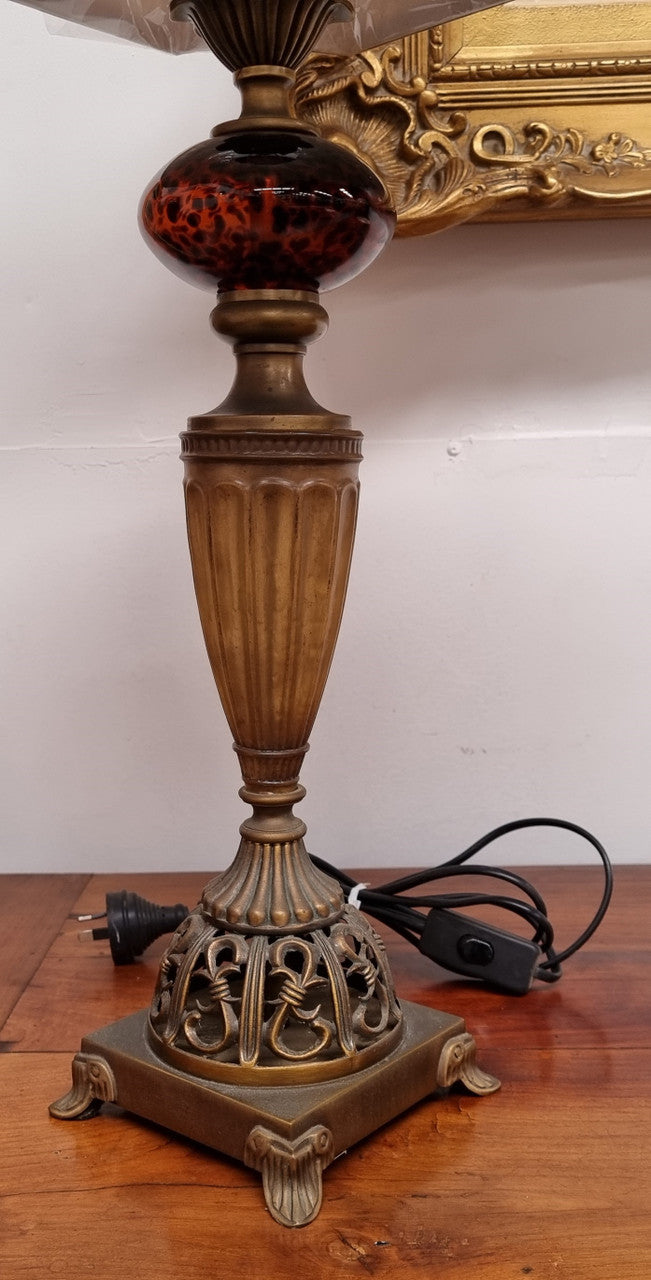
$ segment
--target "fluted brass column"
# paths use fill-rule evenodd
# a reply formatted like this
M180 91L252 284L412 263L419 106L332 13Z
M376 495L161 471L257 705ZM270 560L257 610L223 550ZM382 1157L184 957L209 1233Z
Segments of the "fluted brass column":
M204 908L224 924L276 931L330 923L342 913L341 888L315 870L304 849L305 824L292 811L304 795L298 776L327 676L342 615L356 525L361 435L350 430L350 420L321 410L310 397L302 377L304 342L324 331L327 316L313 294L260 292L223 296L213 316L216 330L233 338L239 366L235 388L219 411L191 419L183 443L188 530L196 593L208 652L245 781L240 794L255 810L241 828L242 842L233 867L206 887ZM250 412L256 394L261 412Z

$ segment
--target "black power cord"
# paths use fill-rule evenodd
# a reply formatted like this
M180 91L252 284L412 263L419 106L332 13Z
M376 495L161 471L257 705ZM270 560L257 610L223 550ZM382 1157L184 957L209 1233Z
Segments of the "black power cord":
M517 995L528 991L535 979L552 984L562 977L562 963L578 951L592 936L605 915L612 895L613 877L611 862L602 844L590 832L574 823L552 818L529 818L506 823L491 831L458 855L437 866L405 876L374 888L357 884L350 876L312 854L314 865L335 879L367 914L384 923L445 969L482 980ZM479 864L468 868L464 864L496 840L512 832L535 827L559 828L575 834L592 845L603 863L605 881L601 901L589 925L573 943L558 953L553 948L554 932L542 895L523 877L506 869ZM502 881L520 890L528 900L492 893L453 892L421 895L412 892L437 881L471 874ZM530 925L534 935L528 940L461 913L455 908L489 905L516 914Z
M461 853L438 866L413 873L372 889L312 854L314 864L340 884L346 897L361 907L365 913L386 924L432 960L451 971L480 980L514 994L527 993L535 979L552 984L562 977L562 963L578 951L592 936L606 913L612 895L613 873L609 857L600 842L588 831L573 823L553 818L531 818L506 823L492 830ZM558 953L553 948L554 932L542 895L523 877L513 871L481 864L466 868L465 864L483 849L509 833L536 827L558 828L575 834L592 845L603 863L605 882L601 902L588 926L573 943ZM163 908L124 890L106 896L106 912L99 916L80 916L77 920L107 919L107 926L84 931L94 939L109 939L114 964L131 964L157 937L178 927L189 911L183 904ZM525 899L493 893L452 892L420 895L412 891L444 879L458 878L469 874L498 880L520 890ZM517 915L532 927L532 938L526 939L461 913L457 908L489 905Z

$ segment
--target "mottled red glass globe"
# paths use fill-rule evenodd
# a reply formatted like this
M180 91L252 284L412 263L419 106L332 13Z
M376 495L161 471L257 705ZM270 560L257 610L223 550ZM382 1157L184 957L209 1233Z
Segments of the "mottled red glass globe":
M374 259L392 235L394 216L387 206L383 186L373 173L349 151L308 134L272 130L240 133L208 139L181 154L163 170L141 202L140 219L151 246L164 263L184 279L212 290L265 289L328 290L354 277Z

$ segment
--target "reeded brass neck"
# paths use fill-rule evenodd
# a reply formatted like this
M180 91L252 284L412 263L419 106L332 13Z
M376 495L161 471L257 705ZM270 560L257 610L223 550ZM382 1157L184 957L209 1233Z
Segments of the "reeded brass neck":
M172 17L190 20L208 46L224 65L235 71L243 67L267 65L297 68L307 55L328 21L349 19L352 12L350 0L278 0L172 0L170 7Z
M285 834L279 830L277 835L270 831L265 840L257 829L252 836L243 823L242 840L234 861L228 869L209 882L203 893L202 908L210 920L224 928L249 934L259 932L289 935L328 926L340 918L344 905L343 894L338 883L317 870L306 851L302 836L306 828L294 818L296 829Z

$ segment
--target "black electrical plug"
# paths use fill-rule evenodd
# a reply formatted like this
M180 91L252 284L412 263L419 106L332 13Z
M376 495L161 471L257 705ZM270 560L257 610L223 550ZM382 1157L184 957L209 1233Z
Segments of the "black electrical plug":
M95 940L109 940L114 965L130 964L147 949L155 939L164 934L174 932L189 913L188 907L179 903L172 906L160 906L130 891L122 890L106 894L106 912L98 915L88 915L75 917L80 921L102 919L106 918L106 926L80 932L80 939L90 936Z

